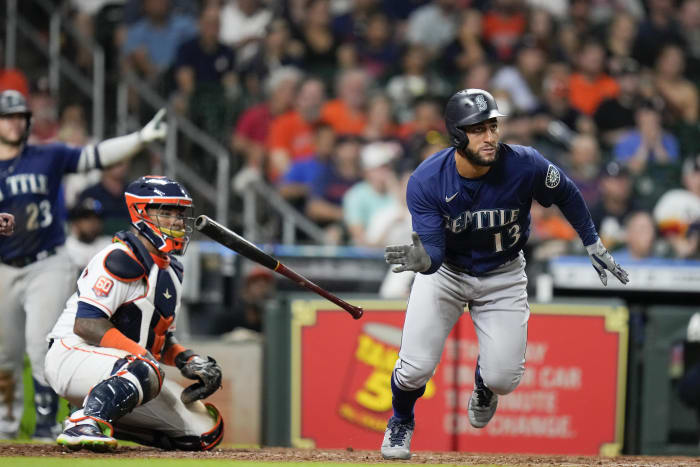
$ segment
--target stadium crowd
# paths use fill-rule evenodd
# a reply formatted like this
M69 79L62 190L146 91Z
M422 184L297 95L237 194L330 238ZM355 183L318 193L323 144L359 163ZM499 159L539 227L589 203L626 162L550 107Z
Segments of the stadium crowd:
M326 231L326 243L381 247L410 238L411 223L403 195L408 175L425 157L448 145L442 114L446 98L461 87L490 89L507 118L502 123L502 142L534 146L560 167L579 185L603 240L621 262L653 256L680 258L698 258L700 231L700 129L698 122L700 71L700 0L200 0L71 0L64 3L77 30L106 46L108 69L134 71L167 98L173 108L230 148L234 188L242 192L251 180L264 180ZM61 140L81 145L90 139L85 106L67 96L51 96L43 79L27 80L20 69L0 71L0 89L11 87L29 94L34 115L31 139L35 141ZM121 166L67 184L66 201L75 216L88 214L92 205L108 234L126 215L120 200L129 166ZM582 249L573 230L557 211L534 205L530 254L535 260ZM76 65L89 71L93 56L78 43L67 49ZM213 180L214 170L185 149L181 155Z

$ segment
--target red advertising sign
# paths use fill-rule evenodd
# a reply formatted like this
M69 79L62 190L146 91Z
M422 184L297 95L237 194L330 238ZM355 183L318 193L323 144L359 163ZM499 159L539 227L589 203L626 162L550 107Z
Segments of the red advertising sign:
M440 363L416 409L416 432L412 446L413 450L574 454L617 454L622 447L626 358L627 310L621 307L580 305L535 305L530 320L525 374L518 388L511 394L500 397L497 414L484 429L473 429L467 419L467 405L474 383L474 367L478 353L478 341L467 313L450 334ZM292 440L295 445L328 448L379 449L387 420L392 414L390 379L401 341L404 307L402 302L378 301L359 303L365 310L365 316L357 322L323 301L300 301L293 304L292 335Z

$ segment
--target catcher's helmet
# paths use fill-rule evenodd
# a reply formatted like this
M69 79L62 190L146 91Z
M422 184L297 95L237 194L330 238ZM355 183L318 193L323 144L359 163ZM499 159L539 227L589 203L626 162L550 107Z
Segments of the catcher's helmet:
M26 139L30 132L31 119L32 113L27 104L25 97L18 90L11 89L0 92L0 116L17 115L24 115L26 120L26 126L23 140Z
M479 89L465 89L456 93L448 100L445 111L445 120L450 139L451 144L458 149L464 149L468 144L468 138L466 133L463 128L467 126L482 122L495 117L504 117L505 115L499 112L496 102L492 95L487 91Z
M125 199L131 219L132 225L144 236L161 252L166 253L183 254L189 242L189 237L193 230L194 217L192 216L193 204L192 198L181 184L166 177L160 176L144 176L128 185L125 192ZM177 217L183 220L182 230L165 227L160 225L160 216L151 217L147 212L147 207L160 207L162 206L172 206L181 208L181 212Z

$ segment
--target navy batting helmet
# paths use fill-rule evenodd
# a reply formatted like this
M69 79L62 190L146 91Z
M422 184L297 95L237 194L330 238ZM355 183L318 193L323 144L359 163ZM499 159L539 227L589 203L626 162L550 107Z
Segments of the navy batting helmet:
M190 214L193 208L193 201L186 189L179 183L166 177L160 176L144 176L126 186L125 194L126 202L133 226L161 252L168 253L183 254L189 242L189 238L193 230L194 217ZM168 206L180 208L182 212L179 216L184 222L180 229L174 229L170 227L162 226L158 217L154 218L148 214L147 207Z
M445 120L450 139L451 144L458 149L463 149L467 146L469 141L466 133L464 127L482 122L497 117L504 117L505 115L499 112L496 102L492 95L487 91L479 89L465 89L456 93L448 100L445 111Z
M26 119L26 127L23 139L26 139L30 132L31 119L32 113L27 104L25 97L19 91L11 89L0 92L0 116L17 115L24 115Z

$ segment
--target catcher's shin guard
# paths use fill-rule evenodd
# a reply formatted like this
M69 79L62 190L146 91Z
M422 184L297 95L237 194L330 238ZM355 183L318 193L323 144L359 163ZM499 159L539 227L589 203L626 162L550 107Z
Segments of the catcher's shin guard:
M96 385L87 396L84 403L84 415L103 424L109 425L110 430L113 422L132 411L135 407L151 400L158 395L162 386L162 375L156 365L144 358L130 356L126 358L118 360L115 364L112 376Z
M210 430L198 436L194 435L189 436L171 437L161 431L127 426L117 423L115 432L115 436L120 440L131 441L143 445L154 447L165 450L206 451L214 448L221 442L224 432L224 424L223 419L216 407L209 403L205 403L207 411L214 420L216 424Z

